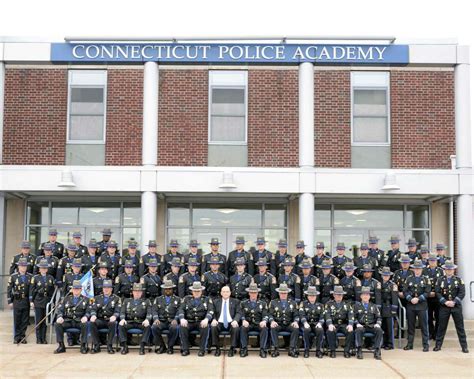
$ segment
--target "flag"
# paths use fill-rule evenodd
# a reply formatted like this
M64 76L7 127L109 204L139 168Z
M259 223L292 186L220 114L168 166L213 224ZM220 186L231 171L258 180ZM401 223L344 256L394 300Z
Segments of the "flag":
M81 279L82 290L81 294L89 298L93 298L94 296L94 288L93 283L92 270L89 270Z

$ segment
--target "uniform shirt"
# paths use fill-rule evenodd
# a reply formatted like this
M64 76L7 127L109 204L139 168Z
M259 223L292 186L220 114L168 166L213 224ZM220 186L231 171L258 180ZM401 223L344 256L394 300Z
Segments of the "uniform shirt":
M139 271L139 276L141 277L146 273L148 272L148 264L150 259L156 259L159 265L158 271L159 271L161 278L163 275L164 270L164 266L162 263L162 256L157 253L153 254L149 252L148 252L140 258Z
M314 275L310 275L306 276L302 275L300 277L300 283L301 291L302 295L307 290L309 286L313 286L319 289L320 283L319 279L315 276Z
M174 295L178 295L178 291L179 277L180 276L179 274L175 274L171 272L168 272L164 277L163 281L170 280L172 281L175 286L173 289L173 291Z
M275 299L270 302L268 313L268 320L270 323L274 321L278 324L282 326L287 326L294 322L299 322L299 309L296 302L291 299L285 300Z
M314 265L314 273L319 279L322 275L322 272L321 265L323 261L328 260L332 260L332 259L328 253L324 253L320 255L316 255L312 258L312 262Z
M161 274L163 276L171 272L171 263L173 259L179 258L180 262L183 263L184 261L183 256L182 254L178 252L175 254L169 252L164 255L162 260L162 264L160 267L162 270ZM184 267L183 265L180 269L179 274L183 274L184 272Z
M252 301L249 299L245 299L240 304L240 308L241 320L247 320L250 324L254 326L258 325L262 321L268 322L268 307L266 302L262 300L257 299L256 301Z
M201 273L205 273L211 270L209 263L211 258L211 257L215 256L219 257L219 260L224 263L219 265L219 271L225 275L227 275L227 270L226 272L227 264L227 257L224 255L219 253L215 254L211 252L212 253L205 254L202 258L201 269Z
M51 245L52 255L59 259L60 260L64 255L65 249L63 244L59 242L55 241L56 242L48 242L50 241L41 243L39 250L37 251L37 255L40 256L44 256L44 244L48 243Z
M321 296L320 298L322 303L326 303L331 297L331 291L333 290L334 286L339 284L339 279L334 275L329 273L326 277L323 273L320 277L320 287Z
M399 260L401 253L399 249L395 249L393 250L389 250L386 255L385 260L386 258L385 264L389 267L391 271L395 273L396 271L400 269L400 264Z
M40 308L46 308L46 306L51 300L55 290L55 281L54 277L48 274L44 275L38 274L31 278L31 281L29 291L29 296L30 302L33 302L35 307Z
M254 273L253 255L248 252L244 250L238 251L240 250L234 250L229 253L227 260L227 266L226 271L228 276L232 276L236 273L235 264L235 260L239 258L244 258L245 262L245 271L251 275Z
M338 279L342 279L345 275L345 270L344 272L343 267L346 262L352 262L352 260L346 256L344 255L341 256L337 255L332 258L333 268L333 273Z
M398 292L399 290L397 285L393 281L389 280L385 282L382 281L381 286L381 292L382 302L381 313L382 317L390 317L397 311L398 307Z
M175 295L169 296L162 295L156 298L155 299L152 304L153 306L153 321L158 320L161 322L170 322L173 320L178 320L178 311L181 304L181 299Z
M366 327L372 327L376 324L381 325L382 321L379 309L376 305L370 302L366 303L360 302L356 302L354 306L354 320L355 324L360 324Z
M358 291L361 286L361 282L358 278L353 275L349 276L346 276L341 279L339 283L343 288L346 293L346 294L343 295L343 300L349 301L351 304L357 300L358 300Z
M109 297L102 294L94 297L94 301L90 306L89 312L91 316L96 316L99 320L103 320L108 321L113 315L118 319L120 316L121 302L121 298L113 293Z
M277 275L277 267L275 258L275 254L274 254L270 251L265 249L261 251L257 249L253 253L253 273L250 275L253 275L258 272L258 267L256 264L259 260L260 259L265 258L268 264L268 266L269 272L273 274L274 276Z
M41 260L46 259L48 262L49 266L47 272L47 274L51 275L54 278L56 278L58 266L59 266L59 260L57 257L50 255L52 256L45 257L47 256L37 256L33 270L33 274L35 275L39 273L39 268L37 265Z
M221 292L222 287L226 285L228 281L227 277L221 272L217 272L207 271L202 276L201 281L206 289L206 295L214 298L220 295L220 290Z
M89 302L87 298L81 295L75 297L71 294L63 298L63 300L58 308L57 318L61 317L66 320L72 320L78 322L85 316L89 318Z
M360 282L361 287L369 287L370 289L370 299L369 301L377 305L377 306L381 306L382 301L381 296L381 283L377 280L373 278L369 278L371 279L361 279ZM357 297L357 301L361 301L360 296L360 292ZM361 288L357 288L359 289L356 289L356 293L361 290Z
M412 298L416 297L419 299L419 303L415 305L419 307L423 304L426 305L427 299L431 290L430 279L426 277L421 275L422 276L417 277L413 275L408 278L405 282L403 289L404 295L407 301L410 302Z
M302 323L308 322L311 325L318 323L321 325L324 324L325 314L325 309L324 305L318 302L312 303L306 300L300 304L299 311L300 318Z
M334 300L329 300L325 305L325 324L329 325L333 324L337 326L346 325L353 325L354 321L354 314L351 305L347 302L343 300L339 303Z
M142 298L140 299L127 298L123 300L120 312L120 319L129 322L142 323L146 319L151 322L153 317L153 310L149 299Z
M7 298L8 304L12 304L16 308L29 308L30 306L29 296L30 288L30 283L32 279L33 275L27 272L23 276L17 273L12 274L9 279L7 289Z
M187 272L183 274L179 277L178 284L178 295L181 299L188 295L192 295L192 291L188 288L195 282L199 282L201 279L201 277L197 271L193 274Z
M32 254L24 255L22 253L15 255L12 260L10 268L10 275L11 275L16 272L17 272L17 264L20 258L26 258L26 259L29 264L27 267L27 272L32 273L33 273L33 269L35 266L36 256Z
M160 295L161 291L161 286L162 282L161 278L157 273L153 274L149 272L143 276L140 280L140 282L144 287L145 292L145 296L153 301L156 297Z
M299 303L301 299L301 286L300 288L301 278L297 274L292 272L288 274L284 273L279 275L278 279L277 284L280 285L285 282L291 290L288 297L294 299L297 303Z
M260 297L264 298L267 302L274 298L276 293L275 290L277 283L276 277L267 271L265 274L257 274L253 276L254 281L261 290Z
M181 303L180 307L178 311L178 319L185 319L191 322L199 322L206 318L210 321L213 319L214 313L214 307L212 299L208 297L202 296L196 299L192 296L186 296Z
M122 273L115 278L115 282L114 293L119 296L123 298L128 298L132 297L132 292L133 284L139 282L139 277L134 274L133 273L129 275L125 273Z
M462 301L465 296L465 286L464 281L460 277L456 276L452 276L449 278L446 276L442 276L444 277L439 278L436 284L435 289L436 295L440 303L440 304L444 305L446 301L454 301L458 307L462 307Z
M229 282L230 288L232 293L234 297L240 300L247 298L247 293L246 289L252 281L252 276L245 272L242 274L237 273L230 277Z
M394 274L393 279L392 279L399 289L399 291L402 291L405 283L408 277L414 276L414 272L408 269L409 270L398 269Z

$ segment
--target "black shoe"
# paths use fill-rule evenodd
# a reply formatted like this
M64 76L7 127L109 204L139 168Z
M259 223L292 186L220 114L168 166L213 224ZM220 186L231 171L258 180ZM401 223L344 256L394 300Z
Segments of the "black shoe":
M100 349L100 345L94 345L92 349L91 350L91 354L95 354L100 352L101 351Z
M321 350L317 350L316 353L316 357L320 359L324 358L323 357L323 354Z
M69 347L74 346L74 344L73 340L69 339L68 340L67 342Z
M111 346L113 345L107 345L107 352L110 354L115 354L115 351L113 347Z
M174 350L173 347L169 347L167 350L167 354L171 355L174 354Z
M47 344L49 343L45 340L43 340L42 339L41 344Z
M374 354L374 358L377 360L381 360L381 353L380 349L376 348L378 349L375 349Z
M36 342L36 344L42 344L42 341L39 339L37 339Z
M330 353L330 358L336 358L336 354L335 350L331 350Z
M140 345L139 351L139 355L145 355L145 345L146 344L142 343Z
M344 354L344 358L351 358L351 354L350 353L345 351Z
M83 354L87 354L88 350L88 348L86 344L81 344L80 353Z
M182 356L186 356L190 355L190 354L189 350L183 350L182 352L181 350L181 354Z
M155 347L155 353L158 354L163 354L166 350L166 346L164 345L160 345L159 349L158 347Z
M259 354L261 358L265 358L267 357L267 353L265 349L260 349L260 354ZM248 356L247 350L246 353Z
M124 355L128 354L129 351L128 346L129 345L123 344L121 351L121 354Z
M27 344L27 340L26 339L22 339L21 342L21 344Z
M363 357L362 348L358 347L360 348L357 348L357 354L356 352L357 359L363 359Z
M298 358L299 354L299 353L296 349L292 349L290 353L290 356L294 358Z
M303 354L304 358L309 358L309 350L307 349L304 350L304 356Z
M423 348L423 352L428 352L429 350L429 346L424 346Z
M441 350L441 346L437 345L433 348L433 351L440 351Z
M462 347L462 352L465 353L469 353L468 347L466 346L464 347Z
M413 350L413 345L407 345L402 349L405 350Z
M205 351L203 350L199 350L198 355L200 357L204 357L205 355Z
M64 343L59 343L58 348L54 351L54 355L55 354L65 353L66 351L66 349Z
M216 347L216 352L215 350L214 356L218 357L219 356L221 355L221 351L220 347Z
M274 357L278 357L280 354L277 348L276 348L272 351L271 356Z
M385 345L384 348L386 350L392 350L395 348L393 346Z
M240 357L244 357L248 356L248 349L246 348L241 348L240 353Z
M228 352L228 357L233 357L235 353L235 349L232 347L231 347Z

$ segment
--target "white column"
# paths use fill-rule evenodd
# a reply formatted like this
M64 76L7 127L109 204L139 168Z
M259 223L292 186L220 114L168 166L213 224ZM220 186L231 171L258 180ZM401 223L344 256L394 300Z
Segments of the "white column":
M470 81L469 48L466 46L458 46L457 50L458 63L455 67L455 121L456 143L456 168L460 171L460 175L471 173L472 167L471 144L470 103ZM474 304L470 300L470 282L474 280L474 260L472 251L473 245L473 211L472 194L464 193L458 196L456 207L457 218L456 222L457 240L458 273L464 281L466 286L466 294L463 304L465 319L474 319Z
M157 165L158 144L158 97L159 81L158 64L155 62L146 62L144 66L143 114L143 129L142 133L143 137L142 148L142 164L145 166L153 166Z
M147 245L149 240L156 240L157 214L157 196L155 192L147 191L142 193L141 198L141 213L142 217L141 236L142 251L144 254L147 250L146 244Z
M314 167L314 68L313 64L309 62L299 64L299 166L311 168Z
M305 251L307 255L312 256L314 255L314 193L301 193L299 199L299 239L305 241L306 246Z

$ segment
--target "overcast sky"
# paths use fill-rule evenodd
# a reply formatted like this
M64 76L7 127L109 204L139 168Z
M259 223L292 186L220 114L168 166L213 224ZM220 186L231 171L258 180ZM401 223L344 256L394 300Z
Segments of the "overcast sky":
M261 37L266 36L395 36L398 43L440 39L450 42L454 41L471 46L471 62L474 37L473 12L467 5L470 1L385 1L377 0L340 1L330 0L324 4L320 1L237 0L233 1L167 0L144 1L102 0L58 1L3 0L0 4L0 36L34 37L60 41L66 36L109 36L168 37L211 36L216 37L247 36ZM471 71L471 104L474 104L473 86L474 75ZM474 145L474 132L471 137Z

